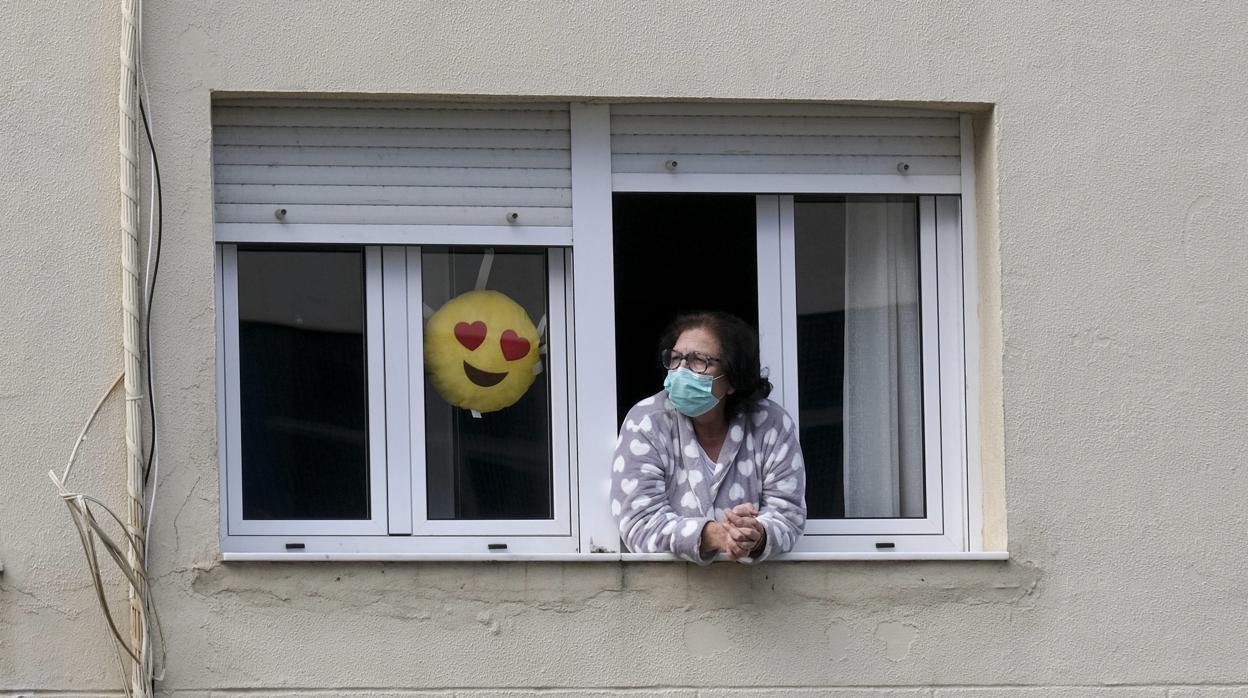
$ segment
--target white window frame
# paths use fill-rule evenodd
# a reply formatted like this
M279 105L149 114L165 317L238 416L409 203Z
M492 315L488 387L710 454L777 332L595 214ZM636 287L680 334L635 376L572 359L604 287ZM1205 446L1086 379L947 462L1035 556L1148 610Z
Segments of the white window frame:
M616 436L615 336L612 196L616 191L754 193L758 201L760 337L765 363L773 367L774 398L797 417L796 321L792 261L793 194L920 194L923 293L925 453L929 473L938 459L941 477L928 479L928 515L925 519L813 521L788 559L1003 558L1004 553L982 553L977 408L976 241L974 223L974 178L970 116L961 116L961 175L935 176L612 174L609 104L572 102L570 109L573 226L338 225L228 224L217 225L218 366L222 549L226 559L551 559L572 560L675 559L623 552L608 502L611 456ZM411 357L423 356L419 275L408 272L422 245L539 246L557 249L563 275L551 268L549 331L563 327L566 363L551 381L553 437L569 444L564 464L556 465L555 522L436 522L424 520L423 370ZM369 339L369 374L370 444L384 444L370 452L372 518L366 522L241 522L241 505L237 373L237 299L229 255L234 243L363 244L377 279L367 284ZM556 322L556 293L563 297L564 322ZM927 333L938 333L935 347Z
M906 550L933 552L965 550L963 507L965 460L962 448L964 437L961 394L964 382L961 232L957 196L918 196L918 215L923 401L925 518L809 519L795 552ZM757 197L758 227L760 353L765 366L779 368L771 377L776 389L773 396L800 425L797 361L797 316L794 229L794 197L790 195L761 195Z
M388 515L386 501L385 423L375 417L382 413L385 381L383 352L377 342L366 341L366 358L368 455L370 518L361 520L248 520L243 517L241 431L237 253L237 245L222 245L217 248L221 275L219 305L223 333L222 380L226 419L223 443L224 448L225 532L235 536L271 535L281 536L360 535L385 535ZM365 247L363 251L365 274L365 337L373 335L381 330L380 253L376 247Z
M430 520L427 516L424 427L425 379L421 369L423 353L423 303L420 272L421 246L364 245L365 337L367 369L370 519L364 520L249 520L242 517L242 496L239 382L237 243L218 244L218 299L221 355L219 385L222 392L222 434L223 550L235 553L268 553L287 550L325 554L414 553L438 555L468 553L568 554L578 549L570 490L576 478L569 417L575 408L568 386L568 338L571 328L567 305L566 248L550 247L546 250L548 311L543 371L549 372L550 387L553 519L536 520Z

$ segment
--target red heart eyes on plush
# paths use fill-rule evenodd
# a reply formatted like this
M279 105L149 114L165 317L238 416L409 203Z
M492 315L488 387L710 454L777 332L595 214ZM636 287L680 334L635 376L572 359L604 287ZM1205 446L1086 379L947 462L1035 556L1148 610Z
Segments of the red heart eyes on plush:
M487 332L487 328L484 322L480 321L476 321L470 324L465 322L458 322L454 328L454 334L458 342L472 352L483 343L486 337Z
M504 331L500 339L501 350L506 360L510 361L514 361L522 358L528 354L530 350L531 344L528 340L520 336L514 331L509 329Z

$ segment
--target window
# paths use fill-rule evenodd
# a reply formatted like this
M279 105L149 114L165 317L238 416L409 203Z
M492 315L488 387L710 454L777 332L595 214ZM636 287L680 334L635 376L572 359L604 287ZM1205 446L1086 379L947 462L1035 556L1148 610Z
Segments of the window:
M970 176L966 119L948 113L813 105L386 103L279 99L220 101L214 107L223 552L230 556L304 554L339 556L551 556L618 552L621 544L606 503L612 445L622 412L662 383L651 361L658 332L675 311L718 306L757 324L773 395L798 422L807 465L809 523L795 553L974 550L970 489L977 475L967 439L966 250L961 211ZM683 272L689 259L717 273L694 278Z
M460 536L481 548L557 550L570 541L568 404L564 251L559 249L387 246L309 247L221 245L221 254L228 459L227 532L229 536ZM515 543L516 536L540 539Z
M779 371L780 399L796 418L807 464L808 524L799 550L852 550L901 549L930 552L965 549L968 526L964 517L965 468L962 241L958 197L901 195L775 196L775 224L762 231L760 246L770 248L776 271L768 276L779 299L763 300L782 312L763 316L764 351Z

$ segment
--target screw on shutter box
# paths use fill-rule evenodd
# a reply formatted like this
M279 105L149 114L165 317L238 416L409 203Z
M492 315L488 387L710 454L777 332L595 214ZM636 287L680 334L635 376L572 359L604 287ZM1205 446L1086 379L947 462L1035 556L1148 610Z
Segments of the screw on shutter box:
M280 221L286 220L287 212L287 208L277 208L274 213L276 219Z
M678 165L678 161L674 160L667 160L664 164L665 169L671 172L676 172Z
M904 174L908 174L910 167L909 163L903 162L899 162L897 165L897 169L899 173Z
M507 223L513 224L518 222L519 215L517 211L512 210L506 212L504 217Z

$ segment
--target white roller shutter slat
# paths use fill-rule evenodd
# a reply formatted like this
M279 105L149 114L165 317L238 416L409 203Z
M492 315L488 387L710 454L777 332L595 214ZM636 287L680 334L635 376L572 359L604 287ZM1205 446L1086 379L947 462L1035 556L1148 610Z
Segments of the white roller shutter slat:
M217 222L224 224L461 225L484 226L571 226L569 106L565 104L434 103L294 100L231 100L214 104L214 192ZM514 222L506 220L508 211L520 214Z
M318 165L332 167L370 166L447 167L479 167L520 169L539 168L558 168L570 170L570 152L566 150L512 150L490 149L414 148L316 148L249 146L217 146L214 150L214 164L296 165Z
M559 111L514 111L450 109L405 109L326 108L313 110L304 108L239 108L218 111L214 121L216 127L231 126L308 127L462 129L510 129L567 131L569 127L569 116L566 109Z
M508 206L520 197L530 206L568 207L571 203L570 190L554 188L463 187L389 186L346 185L348 186L223 184L218 186L217 201L221 204L276 203L280 205L309 204L440 206Z
M826 117L837 116L931 118L958 118L954 111L946 111L851 105L806 104L788 103L682 103L676 102L640 103L619 103L611 105L611 116L645 116L664 115L704 117L709 116L752 116L770 118L800 116Z
M760 155L908 155L919 154L942 155L957 155L960 148L958 138L860 137L760 136L634 136L624 135L612 137L613 151L622 154L695 154L749 156Z
M297 165L218 165L214 169L214 178L218 185L231 184L347 185L454 186L506 187L514 185L517 178L516 170L503 168L370 166L337 167L333 168ZM569 169L544 169L528 168L524 174L524 180L530 187L554 187L566 189L570 187L571 178Z
M245 97L215 99L213 105L215 109L238 108L312 108L319 110L328 109L360 109L406 111L469 110L518 112L535 111L568 111L568 104L563 102L517 102L499 103L485 100L479 101L458 100L454 101L414 101L403 99L365 98L357 99L336 99L281 97L260 98Z
M426 206L360 205L296 205L287 208L283 223L294 224L427 225L460 225L506 226L505 217L509 211L519 213L515 226L571 226L571 208L545 207ZM275 206L267 204L216 204L216 222L223 223L275 223Z
M749 158L750 172L755 174L800 175L805 174L812 175L833 174L842 175L865 174L898 175L897 164L904 161L914 170L936 175L960 175L960 159L956 156L846 156L824 155L780 156L754 155ZM741 155L680 155L678 161L680 170L701 173L730 174L739 169ZM650 173L664 171L668 156L652 154L616 155L612 157L614 173Z
M619 116L612 119L612 133L619 135L715 135L731 137L740 136L819 136L826 137L849 136L939 136L956 138L959 134L959 122L957 118L908 118L798 117L766 118L741 116L729 117L713 116L694 119L676 116Z
M221 145L252 145L275 146L327 147L425 148L432 147L458 149L556 149L569 147L568 131L524 130L488 130L454 129L313 127L220 127L215 130L216 142Z
M961 173L960 116L951 112L818 104L634 103L611 105L612 171L620 174L653 175L656 188L661 189L673 173L753 176L862 175L904 177L923 176L956 177ZM630 178L631 187L648 180ZM748 182L742 178L738 184L748 190ZM896 190L906 190L899 181Z

